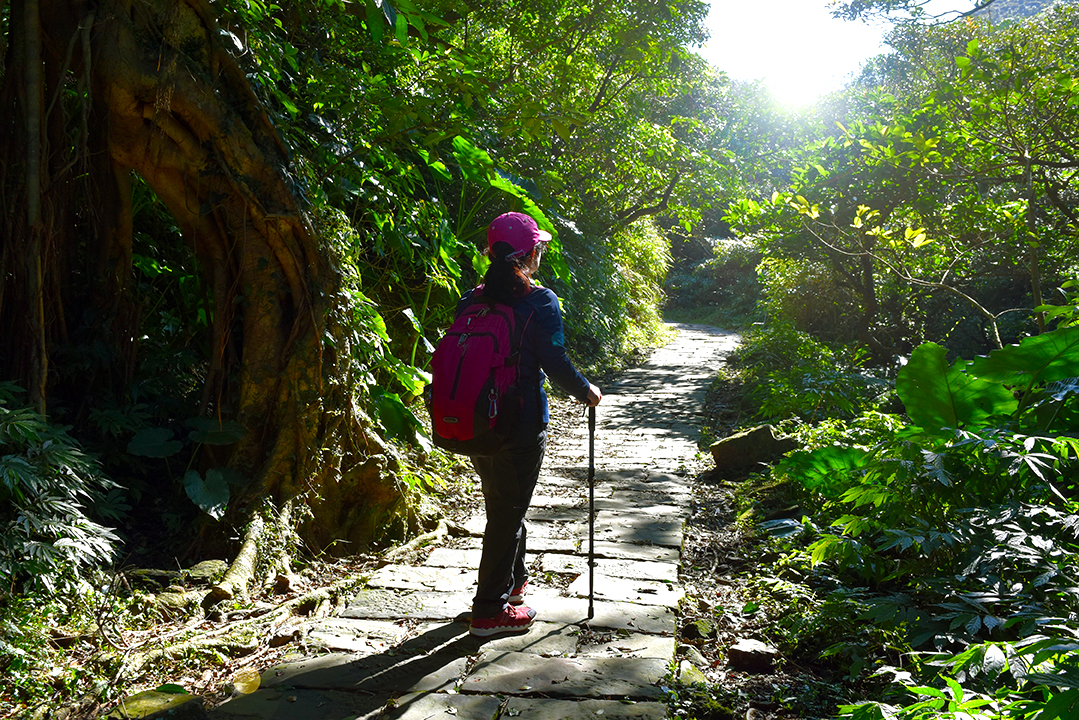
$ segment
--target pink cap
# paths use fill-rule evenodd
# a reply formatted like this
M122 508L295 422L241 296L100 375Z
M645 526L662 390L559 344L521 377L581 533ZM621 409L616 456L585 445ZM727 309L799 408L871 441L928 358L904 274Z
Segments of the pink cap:
M490 225L487 232L489 252L498 241L508 243L514 250L508 257L517 257L530 253L540 242L549 242L552 238L551 234L538 228L536 221L531 217L525 214L516 212L509 212L498 216Z

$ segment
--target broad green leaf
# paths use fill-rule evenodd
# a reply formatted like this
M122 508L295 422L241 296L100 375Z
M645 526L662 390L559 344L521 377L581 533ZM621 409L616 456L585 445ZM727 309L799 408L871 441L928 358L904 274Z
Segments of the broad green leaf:
M452 182L453 177L445 164L440 161L436 161L429 164L429 167L436 178L446 182Z
M376 397L376 404L379 420L390 436L398 439L407 440L411 439L415 428L421 427L422 423L402 401L396 393L381 392Z
M420 395L426 385L430 383L431 379L430 374L395 358L389 358L396 377L412 396L416 396Z
M939 698L946 698L944 692L936 688L925 686L909 686L907 689L915 693L922 695Z
M402 312L409 321L413 328L417 333L422 335L423 331L423 327L416 316L414 311L410 307L404 309Z
M1039 713L1035 716L1035 720L1054 720L1058 718L1065 720L1071 720L1075 717L1074 709L1079 699L1079 689L1069 689L1064 692L1053 695L1044 705ZM1030 674L1025 678L1029 681L1038 674Z
M488 186L490 173L494 165L493 161L487 152L476 146L464 137L458 136L452 140L454 158L458 160L459 165L466 180Z
M182 448L182 442L178 440L172 440L174 433L166 428L145 428L137 433L128 444L127 451L131 454L144 457L161 458L169 457L179 452Z
M551 124L561 139L565 142L569 142L572 131L566 124L557 119L552 119Z
M460 266L456 259L451 255L451 249L458 247L455 239L450 242L442 242L439 246L439 256L447 270L454 279L460 279L461 275L461 271Z
M934 343L926 343L915 349L907 365L900 369L896 383L896 390L913 422L928 432L938 432L943 428L958 428L976 424L992 416L1008 416L1016 411L1018 404L1010 391L998 383L988 382L964 372L967 363L959 361L950 366L946 363L946 349Z
M228 420L222 423L215 418L198 417L187 420L185 424L195 429L188 435L191 440L197 443L213 445L228 445L237 442L246 435L246 430L242 424L233 420Z
M154 691L169 694L189 694L185 688L177 684L168 683L158 686Z
M561 244L557 236L557 230L541 209L532 199L526 190L507 178L496 172L492 174L489 180L491 186L505 192L520 201L523 212L535 220L539 228L551 233L552 239L548 244L545 261L552 269L557 277L566 282L571 280L569 268L563 257Z
M220 520L224 515L230 495L229 485L225 475L220 469L209 469L204 480L196 470L188 470L184 476L184 488L187 495L192 501L198 507L216 520Z
M963 702L964 693L963 689L955 679L947 676L944 679L947 684L952 691L954 700L959 703Z
M972 373L980 378L1014 386L1029 387L1036 384L1047 383L1076 376L1079 372L1079 326L1073 326L1026 338L1017 345L1011 345L992 352L989 356L976 358L971 367Z

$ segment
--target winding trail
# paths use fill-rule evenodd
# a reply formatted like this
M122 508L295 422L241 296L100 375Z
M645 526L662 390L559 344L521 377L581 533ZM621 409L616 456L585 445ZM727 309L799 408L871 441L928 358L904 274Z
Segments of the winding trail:
M484 641L469 635L467 622L484 523L482 511L464 524L470 535L433 550L417 565L385 565L374 574L340 616L310 622L303 630L308 655L264 670L259 691L226 702L209 713L216 720L339 720L376 717L403 720L524 717L551 720L595 718L635 720L667 717L661 684L675 656L676 611L682 591L678 583L679 553L691 489L685 468L694 464L706 390L726 355L737 346L738 335L703 326L677 325L678 337L607 388L599 410L596 435L595 618L587 621L587 423L575 413L576 425L551 437L545 467L528 516L531 579L527 603L538 610L537 620L528 634Z

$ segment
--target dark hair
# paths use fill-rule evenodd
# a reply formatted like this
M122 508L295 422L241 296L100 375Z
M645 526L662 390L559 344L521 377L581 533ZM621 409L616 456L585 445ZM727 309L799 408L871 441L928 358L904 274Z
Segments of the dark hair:
M489 253L491 263L485 275L482 296L500 303L511 304L524 297L531 290L531 282L525 269L532 261L537 251L542 253L542 243L538 244L530 253L521 256L509 257L514 251L510 244L502 242L496 242Z

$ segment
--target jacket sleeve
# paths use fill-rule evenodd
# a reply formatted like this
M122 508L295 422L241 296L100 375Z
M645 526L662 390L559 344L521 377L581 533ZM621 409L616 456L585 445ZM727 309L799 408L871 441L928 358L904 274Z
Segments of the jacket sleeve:
M530 323L534 326L529 331L533 336L536 352L540 366L546 375L559 387L577 400L584 402L587 398L590 385L588 381L574 366L568 356L565 348L562 318L558 299L554 292L546 288L539 288L535 295L535 311Z

